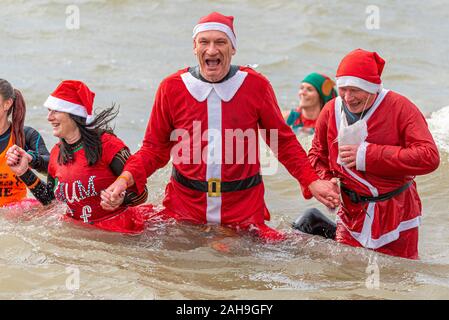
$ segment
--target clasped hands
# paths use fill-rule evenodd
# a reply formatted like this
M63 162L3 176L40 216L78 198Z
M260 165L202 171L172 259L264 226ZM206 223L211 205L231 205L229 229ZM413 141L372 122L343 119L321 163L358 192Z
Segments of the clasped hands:
M333 209L340 205L340 190L338 180L337 178L333 178L330 180L317 180L313 182L309 185L309 189L315 198L326 206ZM356 166L356 162L358 147L358 145L344 145L339 147L339 155L341 160L347 168L351 168Z
M117 179L110 187L105 190L101 191L101 205L105 210L112 211L116 209L123 203L127 185L122 179ZM17 145L13 145L7 150L6 155L7 164L16 175L19 176L23 175L29 168L29 164L32 160L32 156L25 151Z
M309 189L315 198L329 208L336 208L340 203L340 190L337 178L333 178L330 180L316 180L309 185ZM101 193L101 206L106 210L114 210L120 206L123 202L128 183L122 179L117 179L114 183ZM13 145L6 153L7 163L15 174L19 176L25 173L32 158L28 153L17 145ZM341 161L345 164L347 168L353 168L356 164L358 145L345 145L339 147L339 154Z
M313 196L327 207L333 209L340 205L340 189L338 183L338 178L333 178L330 180L317 180L311 183L308 187Z
M101 191L101 200L100 204L103 209L108 211L112 211L116 209L123 203L127 188L128 188L127 182L123 179L115 179L117 180L113 183L106 189Z
M13 145L7 150L6 155L6 163L17 176L23 175L29 168L29 164L32 160L32 156L24 150L17 145Z

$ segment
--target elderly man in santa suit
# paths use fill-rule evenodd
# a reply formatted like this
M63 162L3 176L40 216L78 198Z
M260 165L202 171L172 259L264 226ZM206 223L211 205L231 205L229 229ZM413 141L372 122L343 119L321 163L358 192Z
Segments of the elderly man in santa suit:
M232 56L236 53L237 42L233 26L233 17L214 12L200 19L193 31L193 49L199 65L181 70L163 80L158 89L141 150L129 159L122 175L127 179L119 179L105 191L114 200L131 185L136 184L138 190L143 190L147 178L160 168L164 167L172 155L173 159L172 176L166 188L163 215L198 224L220 224L254 232L261 237L274 240L284 238L281 234L267 227L263 221L270 219L264 200L264 187L260 172L259 154L254 160L251 155L258 147L258 128L267 130L267 141L270 146L277 144L277 156L280 161L297 180L310 197L314 196L328 207L335 207L339 202L338 188L334 182L319 179L315 171L311 166L306 154L290 128L285 124L270 83L265 77L248 67L231 65ZM229 141L228 132L246 132L246 137L236 135ZM236 151L237 143L229 145L233 138L245 148ZM177 154L180 150L184 151L183 155ZM179 148L178 142L184 147Z
M340 97L333 99L325 106L318 119L314 138L309 155L312 164L322 179L340 178L342 202L337 215L336 233L335 239L339 242L353 246L367 248L390 255L413 259L418 259L418 229L421 219L421 203L413 177L433 172L439 166L439 154L424 117L420 111L411 101L397 93L383 88L381 78L385 62L377 53L358 49L345 56L338 67L336 80ZM299 228L314 233L312 223L329 233L332 227L325 220L320 221L319 212L310 212L298 223Z

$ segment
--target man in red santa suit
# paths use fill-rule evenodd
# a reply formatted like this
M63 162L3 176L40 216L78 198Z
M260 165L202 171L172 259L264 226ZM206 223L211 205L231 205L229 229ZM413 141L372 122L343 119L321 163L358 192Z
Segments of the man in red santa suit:
M158 89L141 150L129 159L122 175L129 179L119 179L106 190L112 200L116 201L118 195L135 183L139 191L146 185L146 179L158 169L164 167L172 155L173 161L173 174L166 188L163 215L198 224L220 224L244 230L249 230L266 239L282 239L282 235L267 227L264 221L270 219L264 200L264 187L261 176L258 150L259 128L267 130L267 141L271 148L276 145L278 159L299 182L304 189L310 190L312 195L329 207L335 207L339 202L338 188L335 183L319 179L309 162L306 154L290 128L285 123L269 81L251 68L231 65L232 56L236 53L237 42L233 26L233 17L214 12L200 19L193 31L193 46L199 65L181 70L163 80Z
M385 62L377 53L358 49L345 56L338 67L336 80L340 97L331 100L323 109L317 121L316 131L309 155L312 164L322 179L340 178L342 202L337 215L336 233L335 237L336 241L353 246L367 248L390 255L413 259L418 259L418 228L420 224L422 207L414 179L415 175L424 175L433 171L439 166L439 153L422 113L411 101L395 92L382 88L381 77ZM318 225L316 213L308 217Z

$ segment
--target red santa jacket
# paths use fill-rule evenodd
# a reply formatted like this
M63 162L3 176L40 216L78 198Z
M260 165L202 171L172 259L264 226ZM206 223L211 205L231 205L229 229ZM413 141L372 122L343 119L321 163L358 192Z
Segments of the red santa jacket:
M439 166L439 153L423 116L417 107L406 98L394 92L383 89L372 106L368 111L364 118L367 123L368 136L358 149L356 167L349 169L337 163L339 145L337 139L340 128L340 120L343 115L341 98L339 97L326 104L318 118L315 135L309 155L312 164L322 178L339 177L342 184L362 195L374 197L394 190L413 180L414 176L430 173ZM421 203L414 180L410 187L390 200L360 204L353 204L346 194L342 193L343 204L338 212L338 218L354 238L364 247L376 249L398 239L400 232L420 226Z
M157 92L142 147L127 163L125 170L131 172L140 191L145 184L147 178L156 170L166 165L172 152L174 167L185 177L196 180L207 181L213 177L224 182L244 179L260 173L260 164L258 150L259 128L267 130L267 141L272 148L277 142L277 156L279 160L298 181L305 187L318 178L291 129L286 125L279 108L272 88L267 79L250 68L240 67L236 74L223 82L214 84L201 81L190 74L186 68L164 79ZM181 219L199 223L211 222L225 224L244 225L263 223L268 213L264 201L264 188L263 183L246 190L222 193L220 197L209 197L206 193L190 189L180 184L172 178L166 188L165 207ZM225 136L237 131L249 134L246 138L238 134L231 145ZM256 143L249 147L248 136L252 136ZM245 146L237 150L237 142Z
M111 212L103 209L100 204L101 200L100 193L116 180L117 178L109 167L112 160L119 151L126 146L120 139L115 136L105 132L101 137L102 147L102 155L100 160L92 166L89 166L83 148L82 148L73 153L73 161L63 165L57 162L60 142L51 149L48 171L49 175L55 178L56 185L54 190L55 198L66 203L68 207L67 216L88 223L101 221L111 217L117 215L127 208L121 206L116 210Z

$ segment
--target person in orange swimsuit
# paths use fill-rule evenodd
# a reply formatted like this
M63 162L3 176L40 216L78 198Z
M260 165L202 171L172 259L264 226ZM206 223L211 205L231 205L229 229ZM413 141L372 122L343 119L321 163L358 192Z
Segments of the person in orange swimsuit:
M0 207L13 205L24 201L27 196L27 191L26 186L15 174L6 163L6 153L9 148L14 145L18 145L26 151L25 156L30 167L44 174L47 172L49 153L42 138L38 132L30 127L24 126L26 107L24 99L20 91L16 89L6 80L0 78ZM32 201L32 199L27 199L27 202Z

